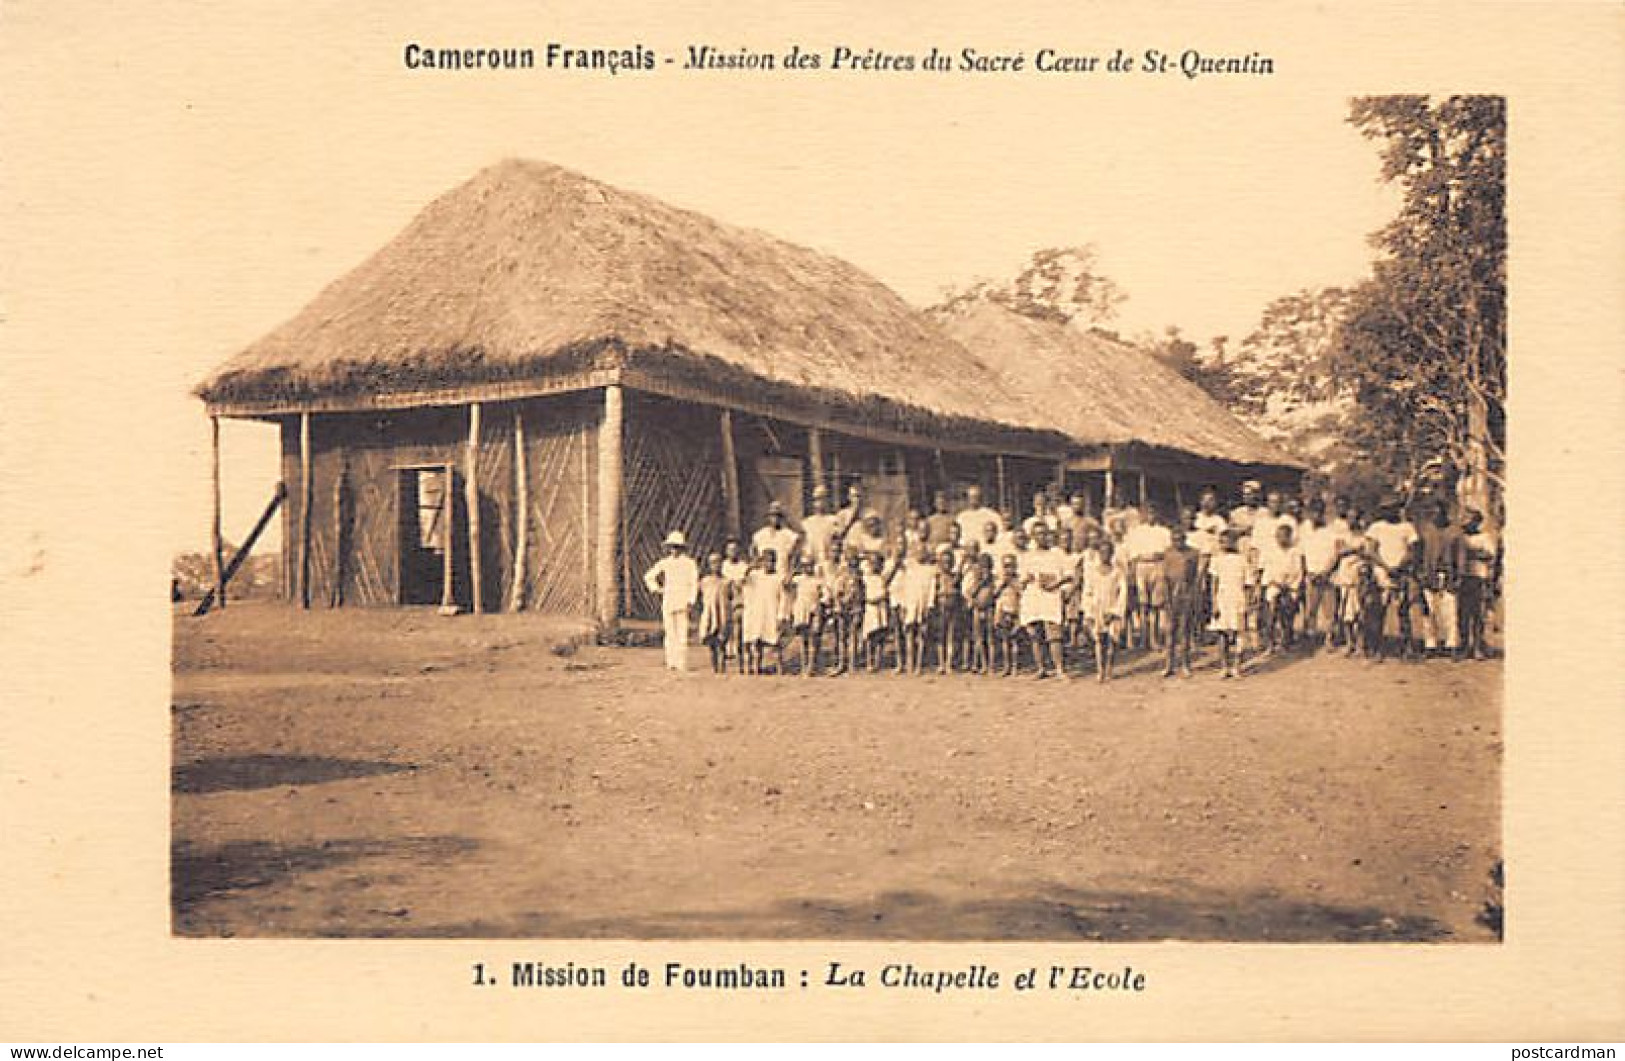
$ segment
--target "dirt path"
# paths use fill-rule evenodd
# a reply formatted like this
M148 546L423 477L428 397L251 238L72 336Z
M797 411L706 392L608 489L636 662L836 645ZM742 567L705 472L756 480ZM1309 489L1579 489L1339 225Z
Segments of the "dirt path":
M999 939L1493 940L1475 920L1499 853L1500 663L1373 665L1336 658L1283 660L1238 683L1209 672L1165 682L1148 661L1111 686L956 677L840 679L668 677L657 650L586 647L562 656L550 648L580 631L529 617L439 618L421 611L291 615L279 605L234 606L226 615L176 621L174 853L175 930L186 935L486 936Z

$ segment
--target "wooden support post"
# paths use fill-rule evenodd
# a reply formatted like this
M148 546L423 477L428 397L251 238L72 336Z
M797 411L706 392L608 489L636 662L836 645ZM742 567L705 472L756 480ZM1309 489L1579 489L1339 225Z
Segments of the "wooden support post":
M1104 472L1104 488L1103 511L1116 507L1117 503L1115 482L1113 469L1108 465Z
M442 570L442 597L439 614L450 617L459 613L454 594L454 515L455 511L454 472L455 465L448 461L443 467L443 481L441 503L441 533L440 538L443 559Z
M204 616L219 601L224 601L224 588L247 557L273 515L282 505L286 497L286 485L279 481L276 486L271 500L225 570L218 587L206 594L194 612L194 616Z
M212 526L211 537L215 587L214 594L221 607L225 607L227 597L224 569L222 526L222 499L220 469L220 431L219 418L211 415L211 444Z
M1184 509L1184 503L1181 483L1176 479L1173 484L1175 499L1176 516Z
M1067 463L1065 459L1059 459L1056 465L1056 476L1055 481L1059 500L1064 502L1068 499L1063 496L1066 492L1067 470Z
M602 626L614 626L619 618L618 576L622 498L623 425L624 417L623 393L620 384L609 384L604 389L604 411L598 434L598 505L596 563L596 618Z
M311 413L306 411L301 413L300 436L301 471L300 508L300 525L297 572L300 606L306 609L310 608L309 573L311 545L311 512L313 497L312 434Z
M1148 509L1148 496L1147 477L1143 470L1138 473L1139 491L1139 505L1143 513Z
M471 609L475 615L483 612L483 584L478 467L481 426L481 402L471 402L469 406L469 432L465 455L465 483L471 592Z
M997 463L997 480L999 503L999 507L1001 511L1008 507L1006 469L1004 454L999 454L996 459Z
M334 480L332 499L333 513L333 574L329 597L329 607L340 607L343 603L344 554L343 517L343 497L345 481L347 474L347 463L342 463Z
M722 409L719 416L722 455L723 489L727 522L727 533L731 538L740 539L742 532L742 517L738 468L732 424L731 410Z
M822 487L827 490L825 475L822 433L821 428L811 426L808 430L808 438L809 460L812 472L812 486L816 489Z
M526 444L522 411L516 407L513 417L514 461L516 484L516 512L514 558L512 568L512 589L509 606L511 611L519 611L523 609L528 560L529 490L526 456Z

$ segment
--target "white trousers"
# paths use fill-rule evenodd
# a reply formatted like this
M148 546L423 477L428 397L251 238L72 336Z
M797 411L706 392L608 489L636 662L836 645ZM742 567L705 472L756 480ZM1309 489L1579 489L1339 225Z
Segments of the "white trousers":
M688 612L685 610L663 610L663 634L665 665L668 669L687 671Z
M1454 649L1458 648L1457 601L1454 591L1428 589L1423 592L1430 613L1423 619L1422 629L1425 647L1429 649L1441 648Z

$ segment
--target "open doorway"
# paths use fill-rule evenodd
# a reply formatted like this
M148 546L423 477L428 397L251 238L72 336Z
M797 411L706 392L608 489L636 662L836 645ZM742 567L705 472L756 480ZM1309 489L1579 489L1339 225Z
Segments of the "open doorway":
M450 553L455 539L455 486L450 465L426 465L397 469L400 522L399 536L398 579L400 603L407 605L432 605L449 602L448 580L452 579L453 563Z

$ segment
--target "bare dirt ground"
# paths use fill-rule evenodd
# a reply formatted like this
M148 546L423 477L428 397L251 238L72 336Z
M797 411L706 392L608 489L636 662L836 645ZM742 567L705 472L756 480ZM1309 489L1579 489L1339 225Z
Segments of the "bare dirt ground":
M1241 681L1221 681L1208 658L1193 679L1162 680L1155 660L1134 661L1115 684L977 678L667 676L657 648L556 648L580 630L529 615L444 619L425 611L293 612L281 604L240 604L204 619L175 619L172 917L177 934L202 936L673 937L1060 940L1494 941L1477 920L1500 849L1501 663L1372 664L1329 657L1276 659Z

